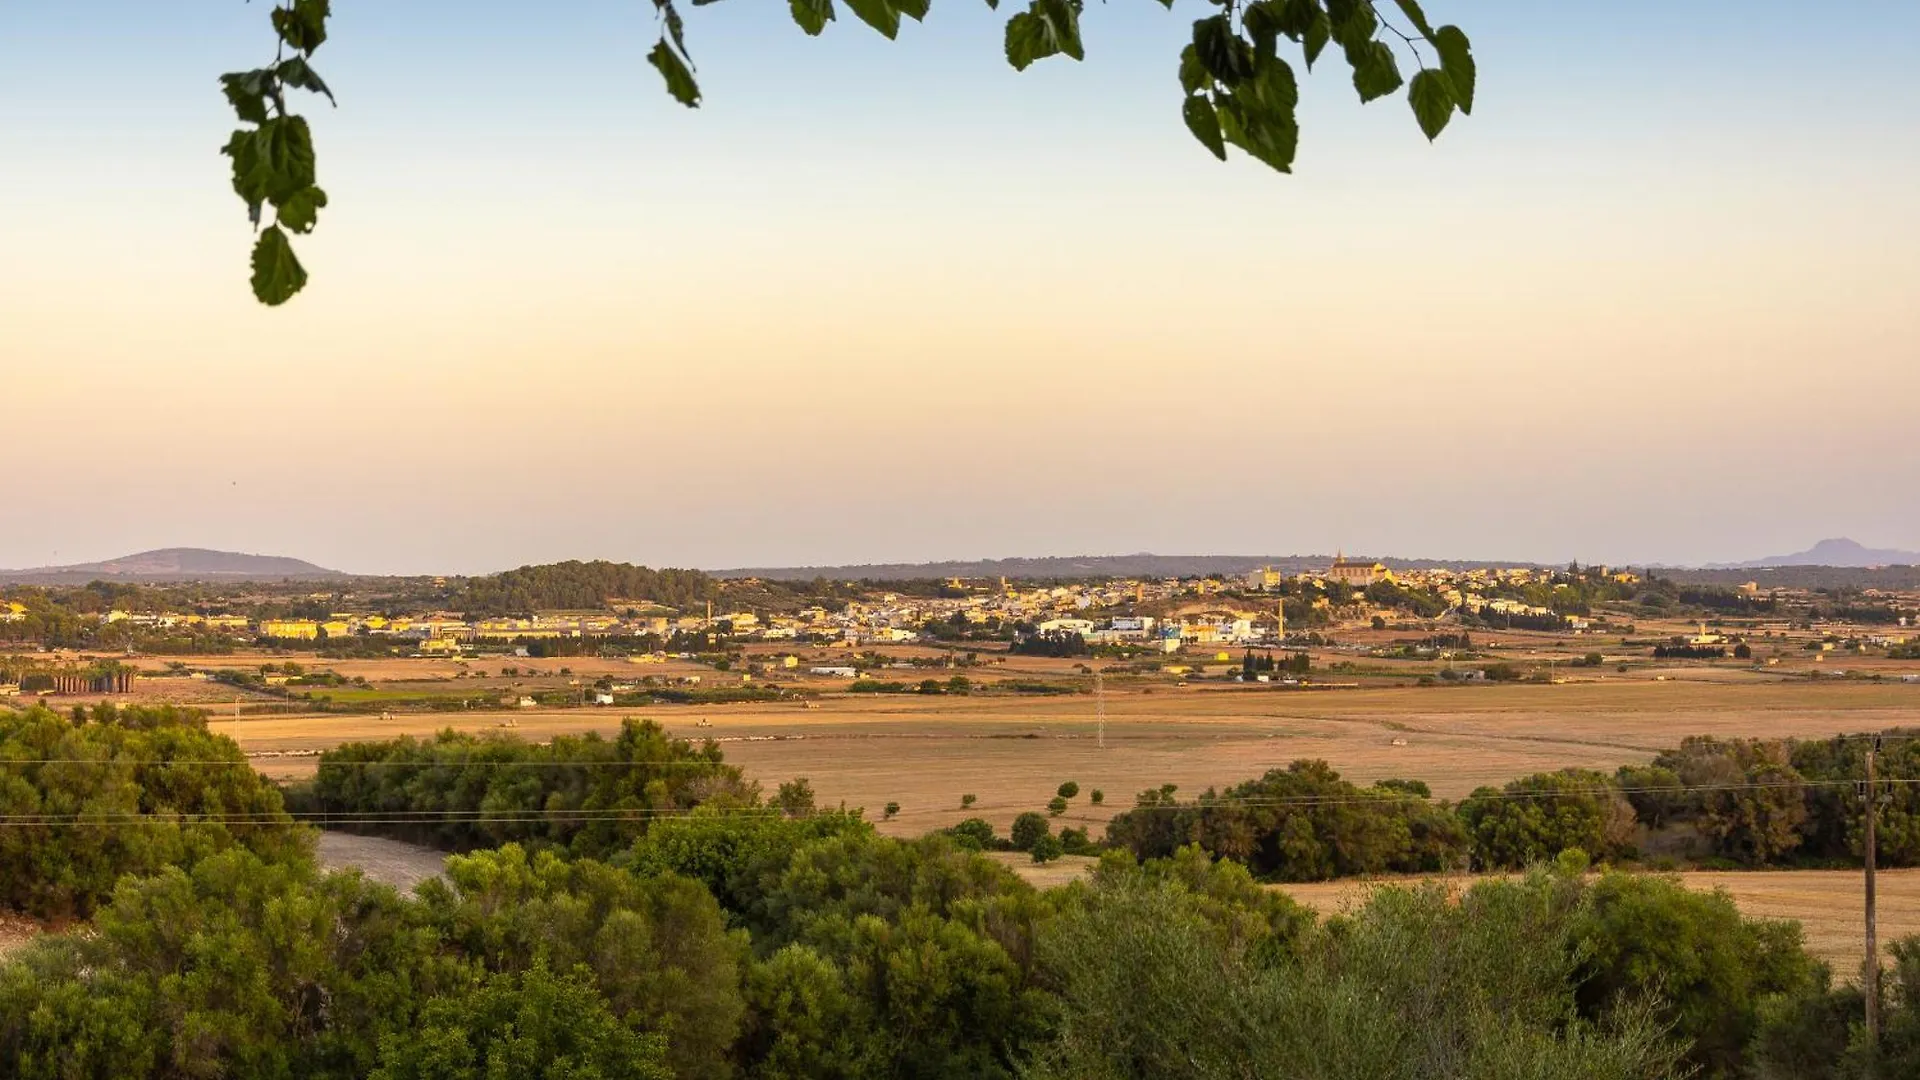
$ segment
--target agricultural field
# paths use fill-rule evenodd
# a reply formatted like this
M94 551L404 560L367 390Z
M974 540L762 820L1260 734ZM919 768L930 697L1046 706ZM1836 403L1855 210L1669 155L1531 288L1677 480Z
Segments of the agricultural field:
M1083 792L1060 822L1099 829L1139 791L1174 782L1187 794L1249 778L1299 758L1322 758L1359 783L1395 776L1427 780L1438 797L1452 798L1532 772L1579 766L1607 769L1649 758L1687 734L1803 738L1920 723L1920 685L1882 682L1691 678L1681 671L1666 681L1619 679L1557 685L1489 685L1308 691L1259 686L1148 687L1041 697L824 694L809 701L640 709L524 709L443 713L335 714L215 718L214 730L233 737L268 775L290 778L311 774L317 752L345 741L428 734L441 728L510 730L528 739L615 728L624 714L647 716L689 740L711 738L767 787L800 775L809 778L822 805L863 806L873 815L888 801L902 809L882 830L906 836L979 815L1003 829L1022 811L1040 808L1069 778L1107 797L1096 807ZM976 805L963 813L961 795L976 794ZM1105 707L1104 739L1096 716Z

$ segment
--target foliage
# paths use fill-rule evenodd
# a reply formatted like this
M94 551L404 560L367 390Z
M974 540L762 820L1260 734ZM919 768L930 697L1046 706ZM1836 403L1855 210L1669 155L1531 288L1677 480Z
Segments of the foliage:
M13 1078L251 1076L361 1077L373 1066L381 1037L407 1029L419 1001L460 981L459 966L441 957L423 909L353 875L318 876L307 862L267 862L238 847L199 861L190 871L171 867L149 878L125 880L87 932L40 939L0 970L0 1074Z
M702 806L752 806L758 793L711 743L700 746L670 736L654 721L627 718L611 741L596 733L557 737L540 746L506 733L468 734L446 729L427 741L404 737L389 742L344 744L322 755L309 797L317 811L345 816L347 827L455 850L518 842L565 845L578 854L605 857L628 846L658 814ZM373 815L371 823L353 822Z
M1363 790L1341 779L1325 762L1302 760L1216 794L1210 790L1190 804L1175 800L1170 789L1140 793L1135 809L1116 816L1108 825L1108 843L1129 849L1138 858L1166 857L1185 844L1196 843L1217 857L1241 860L1258 876L1271 880L1302 881L1357 874L1436 871L1456 865L1466 848L1466 835L1451 808L1392 790Z
M1672 1075L1673 1051L1650 1018L1625 1011L1600 1024L1579 1017L1571 991L1575 953L1567 920L1536 887L1472 893L1456 906L1438 888L1378 890L1364 909L1277 949L1237 934L1215 921L1188 887L1142 874L1104 872L1094 886L1078 893L1041 936L1041 968L1063 1000L1058 1034L1040 1052L1035 1076L1101 1080L1146 1076L1171 1078L1310 1077L1338 1080L1381 1077L1655 1078Z
M1010 831L1010 840L1015 850L1030 851L1035 843L1042 837L1049 835L1051 827L1044 816L1036 812L1028 811L1019 815L1012 824Z
M379 1064L368 1080L479 1080L483 1077L512 1077L533 1080L673 1080L675 1074L663 1060L664 1038L639 1033L615 1017L588 977L581 974L558 976L539 964L521 974L492 974L463 995L438 997L426 1003L416 1028L382 1037Z
M1474 863L1482 868L1517 868L1554 857L1567 850L1579 850L1594 858L1610 859L1628 851L1634 839L1634 812L1610 777L1592 770L1567 769L1514 780L1500 789L1485 787L1475 790L1460 806L1459 815L1471 836Z
M718 596L717 583L707 575L695 570L659 569L598 560L586 562L574 561L529 566L463 581L447 601L468 616L528 615L541 610L602 608L614 599L662 604L677 609L687 609Z
M1669 770L1690 793L1681 816L1692 818L1720 855L1754 864L1770 863L1798 848L1803 840L1800 830L1808 815L1801 773L1790 764L1791 745L1778 741L1741 740L1724 741L1707 737L1689 737L1678 748L1656 757L1653 768Z
M1292 65L1279 54L1282 38L1298 47L1309 70L1331 44L1338 46L1360 100L1367 103L1404 88L1417 125L1431 142L1457 112L1471 113L1478 76L1468 37L1457 25L1432 25L1417 0L1396 0L1393 22L1373 0L1251 0L1198 19L1178 60L1182 120L1197 142L1222 161L1230 144L1281 173L1291 172L1299 140L1297 79ZM305 119L287 110L285 91L297 88L334 96L308 62L328 35L329 0L287 0L269 13L279 48L297 54L266 68L223 75L221 88L241 121L255 127L236 131L225 151L233 160L234 185L257 228L264 204L276 209L276 221L260 234L254 253L253 292L262 303L281 304L305 287L306 277L285 234L310 232L328 196L314 184L315 153ZM1081 61L1083 0L1033 0L1006 23L1003 48L1008 64L1022 72L1036 61L1061 54ZM702 98L676 0L652 0L659 20L658 39L646 56L676 102L697 108ZM930 10L928 0L844 0L846 10L891 40L904 20L922 21ZM790 15L805 33L818 36L838 14L834 0L790 0ZM1396 45L1420 68L1410 78L1402 75Z
M1764 1002L1781 995L1801 995L1820 988L1819 968L1803 951L1798 924L1744 919L1725 892L1692 891L1675 879L1613 872L1602 876L1589 887L1571 928L1581 959L1578 996L1585 1015L1602 1016L1619 1001L1657 1000L1656 1018L1692 1047L1687 1057L1709 1076L1737 1076Z
M77 723L39 706L20 712L0 711L0 814L9 818L0 829L0 905L44 917L86 916L109 896L122 875L147 875L171 866L186 868L228 848L243 847L275 862L304 858L311 840L286 813L279 790L255 772L235 742L206 732L204 714L167 708L101 706Z
M1080 791L1080 788L1077 782L1069 780L1061 784L1057 790L1058 797L1065 799L1071 799L1077 797Z

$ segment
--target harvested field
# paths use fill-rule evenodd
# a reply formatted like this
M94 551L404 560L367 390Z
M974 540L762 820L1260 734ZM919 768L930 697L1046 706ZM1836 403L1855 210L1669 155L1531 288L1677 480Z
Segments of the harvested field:
M1062 780L1077 780L1084 792L1059 824L1100 828L1113 812L1130 807L1136 792L1171 782L1188 794L1237 782L1300 758L1322 758L1359 783L1395 776L1427 780L1438 797L1452 798L1532 772L1577 765L1605 769L1648 758L1686 735L1813 737L1920 722L1920 685L1753 679L1742 681L1597 681L1562 685L1472 686L1308 692L1249 687L1127 689L1106 694L1105 749L1101 749L1093 696L829 695L813 710L791 703L638 709L683 738L717 738L728 756L768 787L796 776L808 776L822 805L877 807L898 800L903 811L881 828L897 835L916 834L976 814L1004 829L1019 812L1042 807ZM503 728L535 741L566 733L616 730L623 712L610 709L526 710L463 713L287 716L216 720L212 726L255 754L310 753L351 740L428 734L444 726L473 731ZM272 776L311 775L313 758L259 756L255 764ZM1103 789L1106 805L1093 808L1085 792ZM972 793L979 802L963 814L959 796Z

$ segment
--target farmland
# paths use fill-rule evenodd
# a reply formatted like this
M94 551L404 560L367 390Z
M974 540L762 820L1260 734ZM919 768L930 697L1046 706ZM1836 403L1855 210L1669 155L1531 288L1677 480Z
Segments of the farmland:
M1301 692L1258 687L1141 688L1106 692L1104 750L1092 694L1040 697L823 694L808 709L789 703L638 709L682 738L719 740L728 757L767 786L797 776L809 777L822 803L876 808L895 800L903 809L883 830L906 836L977 814L1003 828L1020 812L1041 807L1063 779L1105 791L1102 807L1077 799L1063 822L1098 825L1144 789L1172 782L1188 793L1232 783L1299 758L1322 758L1356 782L1405 776L1427 780L1437 796L1450 798L1532 772L1577 765L1606 769L1646 759L1688 734L1754 737L1814 737L1910 724L1920 720L1920 687L1898 683L1812 681L1746 676L1736 679L1618 679L1556 685L1492 685ZM312 753L346 741L428 734L443 727L474 731L504 728L531 739L617 727L622 709L522 709L458 713L331 714L216 718L213 729L234 738L270 776L297 777L313 769ZM960 795L975 794L979 802L963 814Z

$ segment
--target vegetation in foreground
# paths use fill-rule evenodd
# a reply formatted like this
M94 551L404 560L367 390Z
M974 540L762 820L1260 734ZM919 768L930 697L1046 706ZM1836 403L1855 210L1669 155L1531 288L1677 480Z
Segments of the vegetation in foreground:
M1858 1025L1862 997L1805 954L1795 925L1744 918L1723 894L1690 892L1668 878L1587 871L1578 853L1450 899L1439 887L1380 889L1363 909L1322 921L1256 880L1245 864L1187 844L1145 860L1111 849L1087 881L1039 892L953 835L884 839L856 813L814 811L801 784L770 799L726 784L711 805L698 797L700 783L606 781L621 800L667 787L671 813L633 815L630 834L541 835L448 858L447 876L405 897L353 874L321 874L287 811L270 807L264 842L203 831L231 817L221 785L170 783L227 751L190 716L126 710L71 719L43 713L0 719L0 770L12 823L25 794L72 788L71 773L96 774L150 815L39 832L22 897L121 851L168 853L127 859L107 893L92 892L90 924L40 939L0 966L0 1075L23 1077L1245 1077L1836 1077L1920 1075L1920 940L1897 945L1881 1042L1869 1047ZM595 776L670 772L658 761L611 759ZM417 777L500 772L437 764ZM1421 799L1410 783L1380 799Z

